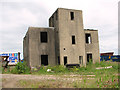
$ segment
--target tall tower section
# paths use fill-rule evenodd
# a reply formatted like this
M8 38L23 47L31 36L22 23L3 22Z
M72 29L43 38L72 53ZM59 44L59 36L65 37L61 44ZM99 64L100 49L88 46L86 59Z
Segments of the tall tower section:
M49 25L50 27L54 27L55 29L55 51L56 63L63 65L70 64L80 64L82 67L82 65L86 65L86 61L85 48L85 34L83 25L83 21L82 12L81 10L77 10L69 9L58 8L52 16L50 17L49 21Z

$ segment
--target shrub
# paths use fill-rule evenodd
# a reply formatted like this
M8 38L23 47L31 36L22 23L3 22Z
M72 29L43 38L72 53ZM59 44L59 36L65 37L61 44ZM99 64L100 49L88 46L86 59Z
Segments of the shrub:
M21 73L25 74L29 74L30 73L30 69L27 65L26 62L21 63L23 62L18 62L15 67L15 69L14 67L11 71L11 73L17 74L21 74Z
M74 72L78 72L79 71L79 67L78 69L75 65L74 67L70 69Z

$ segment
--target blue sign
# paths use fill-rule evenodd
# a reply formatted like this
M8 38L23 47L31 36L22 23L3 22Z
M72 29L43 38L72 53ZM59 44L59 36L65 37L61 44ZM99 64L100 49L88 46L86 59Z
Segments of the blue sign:
M7 54L0 54L0 56L9 56L8 60L11 61L8 63L17 63L18 61L18 53L7 53L9 54L5 53Z
M112 56L100 56L100 61L104 61L103 60L107 61L112 60L114 63L114 61L119 62L120 62L120 55L116 55Z

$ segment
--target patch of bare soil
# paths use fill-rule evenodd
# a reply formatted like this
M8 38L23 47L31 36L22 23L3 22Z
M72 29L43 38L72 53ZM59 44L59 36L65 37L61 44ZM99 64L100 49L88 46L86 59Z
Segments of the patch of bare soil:
M82 75L29 75L15 74L1 74L2 76L2 87L5 88L23 88L17 84L20 80L32 80L36 81L47 80L53 80L57 81L58 80L62 80L63 81L64 80L70 82L79 80L80 82L83 78ZM84 75L88 78L86 79L94 79L94 76L96 75Z

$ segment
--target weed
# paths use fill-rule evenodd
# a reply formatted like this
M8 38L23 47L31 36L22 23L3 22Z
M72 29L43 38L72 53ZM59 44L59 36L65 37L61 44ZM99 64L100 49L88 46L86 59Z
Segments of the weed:
M118 63L114 62L106 61L108 62L102 61L100 62L98 62L94 64L90 62L89 64L88 62L86 67L79 67L81 68L73 67L72 69L64 68L66 67L61 65L53 66L41 66L36 69L38 70L35 70L31 71L32 74L37 74L41 75L39 74L50 75L59 75L59 77L62 75L67 74L67 75L71 74L75 75L73 74L82 75L95 75L95 77L92 77L93 78L95 78L91 80L91 79L88 80L87 78L91 78L91 77L83 77L85 76L81 76L82 78L82 83L81 83L77 81L75 81L71 84L69 84L71 87L80 88L92 87L107 88L105 87L110 88L118 88L118 86L119 86L117 81L120 76L116 76L118 75ZM25 73L29 74L30 73L30 70L25 63L21 64L23 63L19 63L14 67L11 72L8 67L8 71L7 69L6 73L10 73L9 72L17 74L20 73L27 74ZM55 88L60 86L61 85L62 87L63 82L60 83L55 80L48 80L46 83L42 84L40 84L44 82L37 83L39 84L35 84L31 82L30 83L30 84L32 87L50 87L52 86L51 82L53 83ZM106 69L100 69L98 70L95 68L100 67L106 67L108 66L112 66L112 68ZM23 82L24 85L29 85L28 83ZM51 71L49 72L46 71L49 69L51 69ZM75 76L75 77L72 78L80 78ZM67 88L67 86L65 83L64 86L65 84ZM68 78L68 76L65 77ZM50 83L48 84L49 81ZM4 73L4 70L3 71Z
M27 67L26 62L22 62L24 63L20 62L16 64L15 69L14 67L11 71L11 73L16 74L21 74L21 73L25 74L29 74L30 73L30 69L31 68Z

